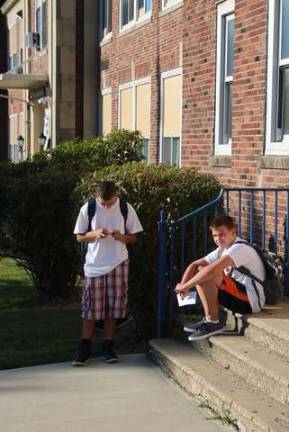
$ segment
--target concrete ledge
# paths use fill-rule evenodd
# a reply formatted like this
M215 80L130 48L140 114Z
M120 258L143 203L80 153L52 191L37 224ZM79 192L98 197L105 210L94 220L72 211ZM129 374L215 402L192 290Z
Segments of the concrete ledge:
M259 159L258 166L258 168L263 169L275 169L288 170L289 168L289 157L283 156L267 156L265 155Z
M209 160L210 166L219 167L231 167L231 156L211 156L211 158Z
M203 355L192 349L188 346L174 340L168 339L159 339L150 342L150 350L149 355L161 368L165 373L172 377L179 386L191 395L203 401L213 409L225 416L238 426L240 431L247 432L288 432L289 428L289 407L273 400L261 394L260 390L256 391L241 378L234 375L230 370L214 362L210 361Z

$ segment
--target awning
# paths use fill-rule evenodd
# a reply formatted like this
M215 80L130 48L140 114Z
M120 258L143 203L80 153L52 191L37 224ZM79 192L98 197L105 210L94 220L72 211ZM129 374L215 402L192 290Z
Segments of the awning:
M48 76L40 74L15 74L7 72L9 73L0 74L0 89L35 89L45 85L48 80Z

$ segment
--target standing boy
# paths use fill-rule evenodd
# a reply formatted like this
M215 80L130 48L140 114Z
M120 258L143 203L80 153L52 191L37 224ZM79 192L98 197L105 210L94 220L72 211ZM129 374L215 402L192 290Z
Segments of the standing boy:
M123 215L120 206L120 200L117 196L116 185L110 181L102 181L97 186L95 192L96 206L95 213L91 221L91 231L88 231L89 222L88 213L88 202L80 210L74 231L79 242L89 242L84 265L84 283L82 297L82 336L77 357L73 363L74 366L84 366L91 356L91 342L96 320L104 320L104 340L102 346L106 360L109 364L118 361L113 339L115 324L115 319L126 317L128 269L128 253L126 244L134 244L137 240L137 233L142 232L142 227L133 207L127 202L127 218Z
M204 257L191 263L187 268L180 283L177 284L175 291L184 294L191 288L195 287L198 293L204 309L205 317L198 323L186 326L184 330L192 334L187 338L191 341L203 339L215 334L222 332L226 321L226 312L218 306L221 305L235 312L246 314L259 311L263 308L265 301L264 290L262 285L251 278L241 273L238 268L242 266L247 268L255 277L264 282L265 277L265 270L262 262L257 252L243 240L237 237L237 228L234 219L229 216L217 216L210 226L214 242L218 246L216 250Z

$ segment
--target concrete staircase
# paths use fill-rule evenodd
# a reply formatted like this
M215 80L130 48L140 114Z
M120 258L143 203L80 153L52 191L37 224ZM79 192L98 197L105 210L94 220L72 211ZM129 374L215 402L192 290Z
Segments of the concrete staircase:
M276 306L268 307L261 313L248 317L237 315L229 314L226 331L222 334L203 341L190 343L174 339L157 339L150 342L150 357L187 392L203 402L229 421L235 424L240 431L253 432L289 432L289 301L284 301Z

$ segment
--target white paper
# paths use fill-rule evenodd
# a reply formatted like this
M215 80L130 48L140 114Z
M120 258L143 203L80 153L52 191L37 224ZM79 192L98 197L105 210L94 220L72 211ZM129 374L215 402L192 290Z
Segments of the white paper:
M196 304L197 291L189 291L183 298L178 292L177 297L179 307Z

